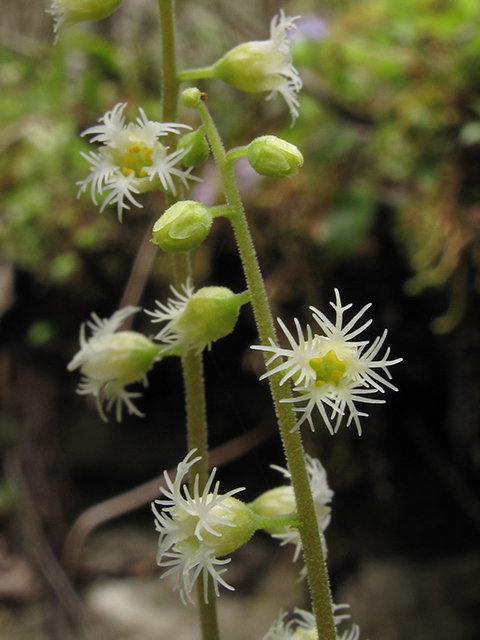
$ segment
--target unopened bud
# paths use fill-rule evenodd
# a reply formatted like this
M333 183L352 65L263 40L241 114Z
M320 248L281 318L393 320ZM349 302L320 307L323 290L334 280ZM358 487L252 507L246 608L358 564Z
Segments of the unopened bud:
M298 173L298 167L302 167L304 161L303 156L296 146L272 135L267 135L254 139L247 148L247 157L252 167L261 175L272 177L290 177Z
M158 354L158 346L142 334L132 331L124 331L105 336L95 342L95 348L90 349L84 358L80 368L83 375L94 380L119 381L123 387L141 379L151 367ZM76 368L74 360L69 366L70 370Z
M224 55L214 66L214 75L235 88L248 92L260 92L276 90L278 86L278 75L272 72L284 56L277 54L270 41L252 41L237 46Z
M198 247L207 237L213 222L213 217L208 207L198 202L186 200L175 203L158 219L153 228L152 242L166 252L177 253L189 251Z
M199 104L202 98L202 94L199 89L195 87L192 87L187 89L182 92L181 97L183 105L187 108L196 108Z

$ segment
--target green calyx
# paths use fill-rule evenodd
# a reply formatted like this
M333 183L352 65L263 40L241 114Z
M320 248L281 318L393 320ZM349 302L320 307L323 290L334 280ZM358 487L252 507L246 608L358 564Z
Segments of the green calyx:
M215 555L219 557L229 554L248 542L257 529L257 520L254 513L241 501L236 498L230 496L222 499L222 504L213 508L211 514L221 518L222 522L214 526L215 531L221 535L214 535L207 531L202 533L202 540L215 549Z
M186 200L175 203L158 219L153 228L152 242L157 245L163 250L170 253L177 253L190 251L198 247L207 237L213 222L213 216L209 208L198 202Z
M186 154L182 157L181 164L185 167L197 167L203 165L206 161L210 153L210 149L204 133L204 128L202 125L200 128L183 136L178 143L177 150L187 149Z
M212 286L202 288L192 295L177 322L177 330L184 335L186 344L200 350L212 342L229 334L233 331L239 314L240 307L250 300L248 292L235 295L229 288Z
M298 168L303 166L304 161L303 156L296 146L272 135L267 135L254 139L247 148L247 157L251 165L259 174L270 177L290 177L298 173Z
M142 334L132 331L123 331L107 336L96 344L93 352L87 362L83 364L81 370L84 375L93 379L109 379L118 381L124 386L134 382L143 377L151 367L158 356L159 347Z
M56 22L55 31L62 31L80 22L101 20L107 17L111 14L119 7L123 0L54 0L51 8L48 12L54 15Z
M276 66L275 55L272 51L272 44L268 41L252 41L237 46L222 57L213 67L213 74L229 85L246 92L261 92L274 90L278 85L278 74L272 73Z

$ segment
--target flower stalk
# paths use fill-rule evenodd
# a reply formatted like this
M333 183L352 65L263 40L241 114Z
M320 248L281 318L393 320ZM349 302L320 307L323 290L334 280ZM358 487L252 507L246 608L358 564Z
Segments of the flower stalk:
M203 365L202 355L190 350L182 359L182 367L184 383L187 421L187 447L189 451L195 447L201 458L192 469L191 480L192 489L195 473L199 476L200 491L204 488L208 478L208 442ZM175 21L174 0L159 0L162 47L162 90L163 112L162 119L173 122L177 121L178 92L179 84L177 77L175 38ZM200 625L203 640L219 640L219 632L216 609L216 600L214 596L213 581L209 576L207 589L209 594L205 597L203 582L198 581L198 602ZM185 252L172 255L176 289L180 290L182 285L186 284L191 274L191 267L189 253ZM176 202L176 197L166 192L167 208ZM172 143L167 136L166 144Z
M270 388L274 403L283 445L294 490L300 523L299 526L313 607L318 631L318 640L336 640L335 626L332 611L332 601L329 583L305 460L305 455L299 431L294 429L296 422L295 414L290 404L281 401L291 397L290 385L280 385L281 375L275 374L270 377ZM184 105L197 109L200 116L210 143L214 157L220 172L228 205L232 210L230 217L240 254L249 291L260 340L264 345L270 344L269 339L276 339L274 324L259 265L245 213L236 182L231 161L227 161L225 150L221 139L205 104L206 96L197 89L188 89L183 94Z

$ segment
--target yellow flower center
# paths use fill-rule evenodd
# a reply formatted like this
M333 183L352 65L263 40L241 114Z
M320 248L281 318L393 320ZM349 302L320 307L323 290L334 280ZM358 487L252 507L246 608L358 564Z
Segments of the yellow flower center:
M337 386L346 369L346 362L338 359L338 358L334 350L330 350L325 356L311 359L309 364L316 373L316 386L322 386L329 383Z
M144 177L148 175L144 168L146 165L150 166L152 162L151 155L153 152L153 148L147 148L146 143L137 143L130 146L127 153L123 158L123 162L122 171L125 176L127 176L133 173L138 177Z

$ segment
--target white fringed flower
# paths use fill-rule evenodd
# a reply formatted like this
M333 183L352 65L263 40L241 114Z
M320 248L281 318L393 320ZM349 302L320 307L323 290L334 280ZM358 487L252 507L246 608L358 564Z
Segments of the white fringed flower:
M202 574L206 603L208 599L208 575L212 576L215 594L219 596L219 584L229 590L235 589L222 578L230 559L221 557L232 552L247 541L255 530L248 507L232 496L244 489L238 488L220 495L218 480L213 487L216 469L213 469L203 491L199 492L199 475L195 479L193 493L183 483L191 468L201 457L194 457L193 449L177 467L177 473L173 483L167 473L163 474L168 488L161 490L165 497L151 504L156 520L156 530L160 533L157 560L158 565L167 569L162 578L178 572L178 582L174 589L179 591L182 602L193 601L191 592L198 577Z
M166 322L166 323L159 333L155 335L155 339L160 341L166 345L171 349L182 346L184 341L184 333L179 326L180 319L194 293L194 289L190 277L185 284L182 284L183 293L181 293L172 286L170 288L174 297L168 299L166 304L156 301L157 308L153 311L145 310L145 312L153 318L152 323Z
M276 83L271 92L266 99L268 100L276 97L277 92L281 94L287 103L292 117L292 126L299 114L298 110L299 104L297 96L303 85L302 81L296 68L294 67L292 59L292 41L287 38L287 32L293 29L297 29L295 22L301 16L291 17L287 17L282 9L280 9L280 14L273 17L270 26L270 43L272 51L272 65L268 72L274 77L277 76ZM275 64L273 61L275 56Z
M80 350L74 357L67 367L70 372L79 368L83 377L76 391L81 395L93 395L96 399L98 410L102 419L107 420L101 403L106 402L107 412L115 405L117 421L121 421L122 407L124 403L129 413L142 417L143 415L131 400L140 397L142 393L127 391L125 387L140 380L146 386L147 382L146 374L158 356L158 347L142 334L132 331L116 332L126 318L140 310L138 307L128 306L113 314L110 319L101 319L92 312L92 320L81 326L80 333ZM91 336L86 339L86 325L90 330Z
M292 61L292 43L288 36L288 32L297 28L294 22L301 16L287 17L282 8L279 14L274 16L270 24L270 39L263 41L251 41L239 45L227 53L214 65L212 74L233 86L247 92L258 92L269 91L268 99L274 98L279 92L286 101L290 111L293 125L298 115L299 102L297 96L303 85L301 78Z
M189 279L182 286L183 293L178 292L172 285L171 288L174 298L169 298L166 304L156 301L157 309L145 312L153 317L152 323L166 322L165 326L154 338L166 345L160 353L182 355L191 350L199 353L213 342L231 333L235 326L241 305L249 301L249 293L235 294L226 287L203 287L195 292Z
M295 617L286 622L287 614L281 611L262 640L318 640L315 618L313 614L305 610L294 608ZM350 606L342 603L338 605L332 604L335 628L345 620L350 619L350 615L345 613L337 615L337 612ZM342 635L336 634L337 640L359 640L360 636L360 630L358 625L353 625L351 629L344 631Z
M178 177L187 188L189 180L199 180L190 174L191 168L182 171L178 166L188 149L168 153L168 149L158 139L170 133L178 134L182 128L190 129L186 125L171 123L162 123L149 121L143 109L139 109L140 117L126 126L123 112L127 103L119 103L111 111L107 111L99 120L100 124L89 128L81 134L93 136L90 141L102 143L98 151L80 154L91 164L89 175L79 183L78 197L89 188L93 202L97 205L97 195L107 194L101 206L100 211L110 204L116 204L118 217L121 222L123 209L130 209L130 203L139 208L143 207L134 196L138 194L158 188L176 194L174 177Z
M338 431L343 417L348 411L347 426L354 422L360 436L361 432L360 418L369 415L357 409L357 403L377 404L385 401L376 397L372 398L372 394L384 393L386 387L396 391L396 387L390 382L391 376L388 368L402 361L402 359L389 360L390 348L386 349L382 357L377 357L383 347L387 334L386 330L369 346L368 341L355 340L373 321L368 320L359 325L359 321L371 305L364 306L352 319L345 323L344 313L351 308L351 304L342 306L339 292L335 288L335 302L330 302L336 314L334 324L316 307L310 307L314 319L320 327L321 333L313 333L311 327L307 325L305 337L299 321L295 319L297 334L296 339L280 319L278 320L291 348L280 348L271 338L269 346L256 345L252 348L273 354L267 362L267 368L279 358L281 363L265 372L261 379L283 372L280 385L292 378L297 396L283 402L292 402L300 416L295 428L307 421L313 432L314 428L312 413L317 408L331 434Z
M53 16L55 21L54 30L58 37L64 30L80 22L87 21L95 21L105 18L118 8L123 0L52 0L50 8L45 11Z

